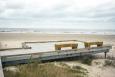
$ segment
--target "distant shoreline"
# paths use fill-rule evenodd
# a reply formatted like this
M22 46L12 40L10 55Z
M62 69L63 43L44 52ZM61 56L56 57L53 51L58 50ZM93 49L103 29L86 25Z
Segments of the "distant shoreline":
M85 34L98 35L115 35L115 30L111 29L102 29L104 30L98 29L39 29L31 28L33 29L27 28L0 28L0 33L33 33L46 34Z
M71 34L84 35L115 35L115 33L95 33L97 32L93 33L92 32L88 33L81 33L83 32L73 33L69 32L63 33L65 32L62 33L58 32L60 33L56 33L52 32L53 33L49 32L0 32L1 33L3 34L8 33L14 34L17 33L23 33L21 34L26 33L41 34L58 34L56 35L61 34L59 35L63 34L62 35L64 34L69 35L67 34Z

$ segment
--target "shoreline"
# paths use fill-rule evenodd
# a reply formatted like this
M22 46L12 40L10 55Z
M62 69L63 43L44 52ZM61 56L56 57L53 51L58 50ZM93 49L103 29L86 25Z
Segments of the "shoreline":
M83 32L73 33L69 32L65 33L64 32L60 33L55 33L51 32L53 33L47 32L0 32L0 34L7 34L5 33L13 34L17 33L20 34L24 34L28 33L33 34L43 34L56 35L69 35L67 34L75 35L73 34L80 35L109 35L107 36L112 35L113 35L114 37L115 33L81 33Z

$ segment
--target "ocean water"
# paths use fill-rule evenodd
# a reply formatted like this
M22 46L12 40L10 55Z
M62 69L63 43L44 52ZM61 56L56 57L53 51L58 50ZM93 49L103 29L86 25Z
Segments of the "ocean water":
M114 30L110 29L100 30L102 29L98 30L100 29L91 29L93 30L89 29L42 29L28 28L0 28L0 32L13 32L22 33L20 32L24 33L27 32L36 33L40 33L53 34L94 34L107 35L115 35L115 30L113 29Z

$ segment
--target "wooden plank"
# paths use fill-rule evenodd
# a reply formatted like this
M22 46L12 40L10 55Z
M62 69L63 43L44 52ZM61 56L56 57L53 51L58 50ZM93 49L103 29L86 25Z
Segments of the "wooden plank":
M0 77L4 77L3 70L2 66L1 57L0 58Z
M26 49L31 49L31 47L25 47L21 48L8 48L0 49L0 51L4 51L11 50L15 50Z
M71 41L78 42L83 42L85 41L73 40L57 40L53 41L42 41L30 42L24 42L25 44L32 43L48 43L51 42L49 43L54 42L67 42Z

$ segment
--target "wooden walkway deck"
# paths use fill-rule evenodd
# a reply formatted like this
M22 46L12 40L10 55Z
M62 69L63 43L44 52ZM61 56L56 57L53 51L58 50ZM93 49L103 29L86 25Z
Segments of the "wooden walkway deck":
M78 56L91 55L99 53L105 53L106 54L111 48L111 46L104 46L102 47L96 47L88 49L84 48L76 50L73 49L69 50L64 50L52 51L48 52L34 53L35 52L29 53L30 52L23 54L16 54L17 53L13 51L12 53L16 53L14 54L6 55L3 56L2 54L2 61L4 65L17 64L15 63L19 64L24 63L28 63L29 59L45 60L47 60L58 59L72 57Z
M2 66L7 65L5 66L9 65L13 65L18 64L31 62L29 61L30 59L37 60L47 60L58 59L72 57L80 56L89 55L100 53L105 53L105 54L113 47L110 45L106 45L101 47L87 48L76 49L66 50L60 50L54 51L44 52L40 52L25 50L21 51L23 50L16 50L10 51L12 50L6 51L0 51L0 77L4 77Z

